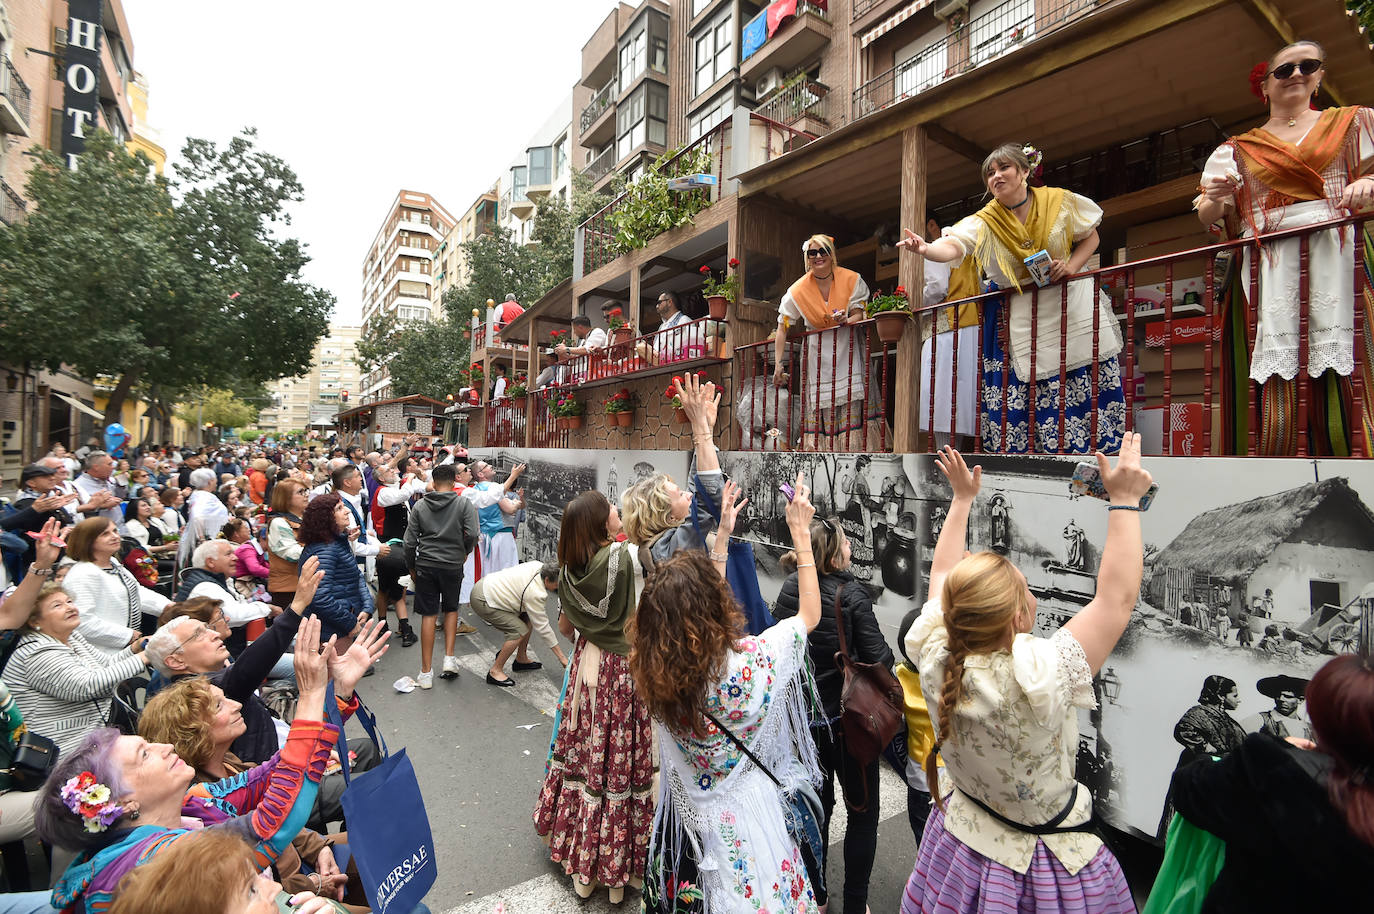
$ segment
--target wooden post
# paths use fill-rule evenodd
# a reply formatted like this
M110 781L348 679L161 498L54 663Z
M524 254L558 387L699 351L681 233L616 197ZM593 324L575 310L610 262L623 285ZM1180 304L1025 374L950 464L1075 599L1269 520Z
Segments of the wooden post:
M897 346L897 357L894 387L893 448L896 453L910 453L919 450L920 360L921 342L918 321L910 320ZM926 159L927 132L921 125L904 129L902 136L900 219L901 228L923 234L925 229L927 184ZM900 255L898 279L915 306L920 304L923 285L924 259L907 249L903 249Z
M628 301L629 312L626 317L634 326L637 336L642 332L640 320L642 288L642 264L635 262L630 265L629 303Z

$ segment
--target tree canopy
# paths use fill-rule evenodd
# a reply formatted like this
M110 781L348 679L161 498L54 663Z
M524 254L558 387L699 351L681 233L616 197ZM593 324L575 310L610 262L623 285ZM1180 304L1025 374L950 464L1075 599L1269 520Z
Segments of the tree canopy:
M77 171L69 170L53 152L41 152L25 186L32 205L28 218L0 232L0 324L8 359L56 369L65 363L87 377L110 376L119 379L106 409L106 422L115 421L135 384L159 392L164 400L204 385L250 391L267 381L308 371L315 342L324 335L334 302L331 293L302 281L301 270L310 259L299 242L278 233L290 221L283 207L304 197L295 173L281 159L257 148L255 133L250 128L221 148L206 140L189 139L175 168L176 180L154 175L147 157L132 155L109 134L98 130L88 140Z

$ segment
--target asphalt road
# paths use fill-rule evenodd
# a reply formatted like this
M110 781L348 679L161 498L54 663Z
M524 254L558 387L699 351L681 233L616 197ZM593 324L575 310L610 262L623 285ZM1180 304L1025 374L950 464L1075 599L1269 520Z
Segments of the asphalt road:
M417 771L435 841L438 878L426 902L435 914L548 914L638 911L638 894L628 891L622 905L610 906L604 888L587 901L578 898L532 827L532 810L541 785L555 708L561 686L561 669L542 645L531 645L546 669L514 675L519 685L512 689L492 687L483 681L500 635L472 617L479 630L476 635L458 638L457 653L464 670L457 680L443 681L436 674L433 690L397 693L391 685L400 677L419 673L419 645L403 649L398 641L359 690L375 712L391 749L404 746ZM875 912L896 912L916 852L905 814L905 788L894 774L885 770L878 852L870 884L870 909ZM833 914L842 914L837 893L843 881L843 825L833 825L829 879L836 896ZM443 651L440 638L434 664L437 672ZM349 735L362 735L361 727L352 723Z

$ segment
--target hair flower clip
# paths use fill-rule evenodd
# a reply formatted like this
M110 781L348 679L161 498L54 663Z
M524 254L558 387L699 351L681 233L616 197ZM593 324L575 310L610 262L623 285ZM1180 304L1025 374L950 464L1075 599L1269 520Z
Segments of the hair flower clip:
M124 807L111 801L111 791L107 786L96 781L92 771L83 771L67 781L61 789L61 798L68 809L83 819L86 832L101 833L122 816Z

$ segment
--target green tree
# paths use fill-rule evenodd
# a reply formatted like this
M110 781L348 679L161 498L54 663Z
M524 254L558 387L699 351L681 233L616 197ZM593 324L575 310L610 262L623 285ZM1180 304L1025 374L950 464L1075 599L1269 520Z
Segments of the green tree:
M1374 33L1374 0L1347 0L1347 8L1355 12L1362 27L1369 33Z
M255 134L249 129L221 149L206 141L193 139L184 146L176 184L151 173L147 157L130 155L118 141L102 131L90 136L78 171L68 170L54 153L43 152L30 172L26 191L34 204L30 217L0 234L0 326L8 358L56 369L66 363L87 377L106 375L118 379L106 410L106 422L116 421L125 400L139 386L165 416L165 404L202 385L248 391L270 380L307 371L313 345L325 332L334 297L302 281L300 272L309 259L298 241L277 236L288 221L283 206L302 199L301 186L285 162L255 147Z
M197 421L223 428L240 428L256 423L259 413L259 408L235 397L232 391L225 389L202 388L188 396L179 406L177 412L180 419L194 425Z
M467 257L466 280L464 284L450 288L443 299L443 308L450 321L468 327L473 309L484 315L487 300L503 301L506 294L514 292L518 301L527 306L538 300L556 282L549 282L545 259L538 246L528 246L517 243L508 231L498 229L462 244Z
M618 184L611 192L593 193L591 181L580 173L574 173L572 182L571 201L565 202L551 196L538 202L531 238L539 245L540 255L545 264L546 291L573 274L574 237L576 228L589 219L619 195Z
M442 401L447 395L456 393L460 386L459 372L468 366L470 359L470 341L462 337L462 329L449 321L413 321L402 323L393 337L395 348L388 364L393 396L424 395Z

